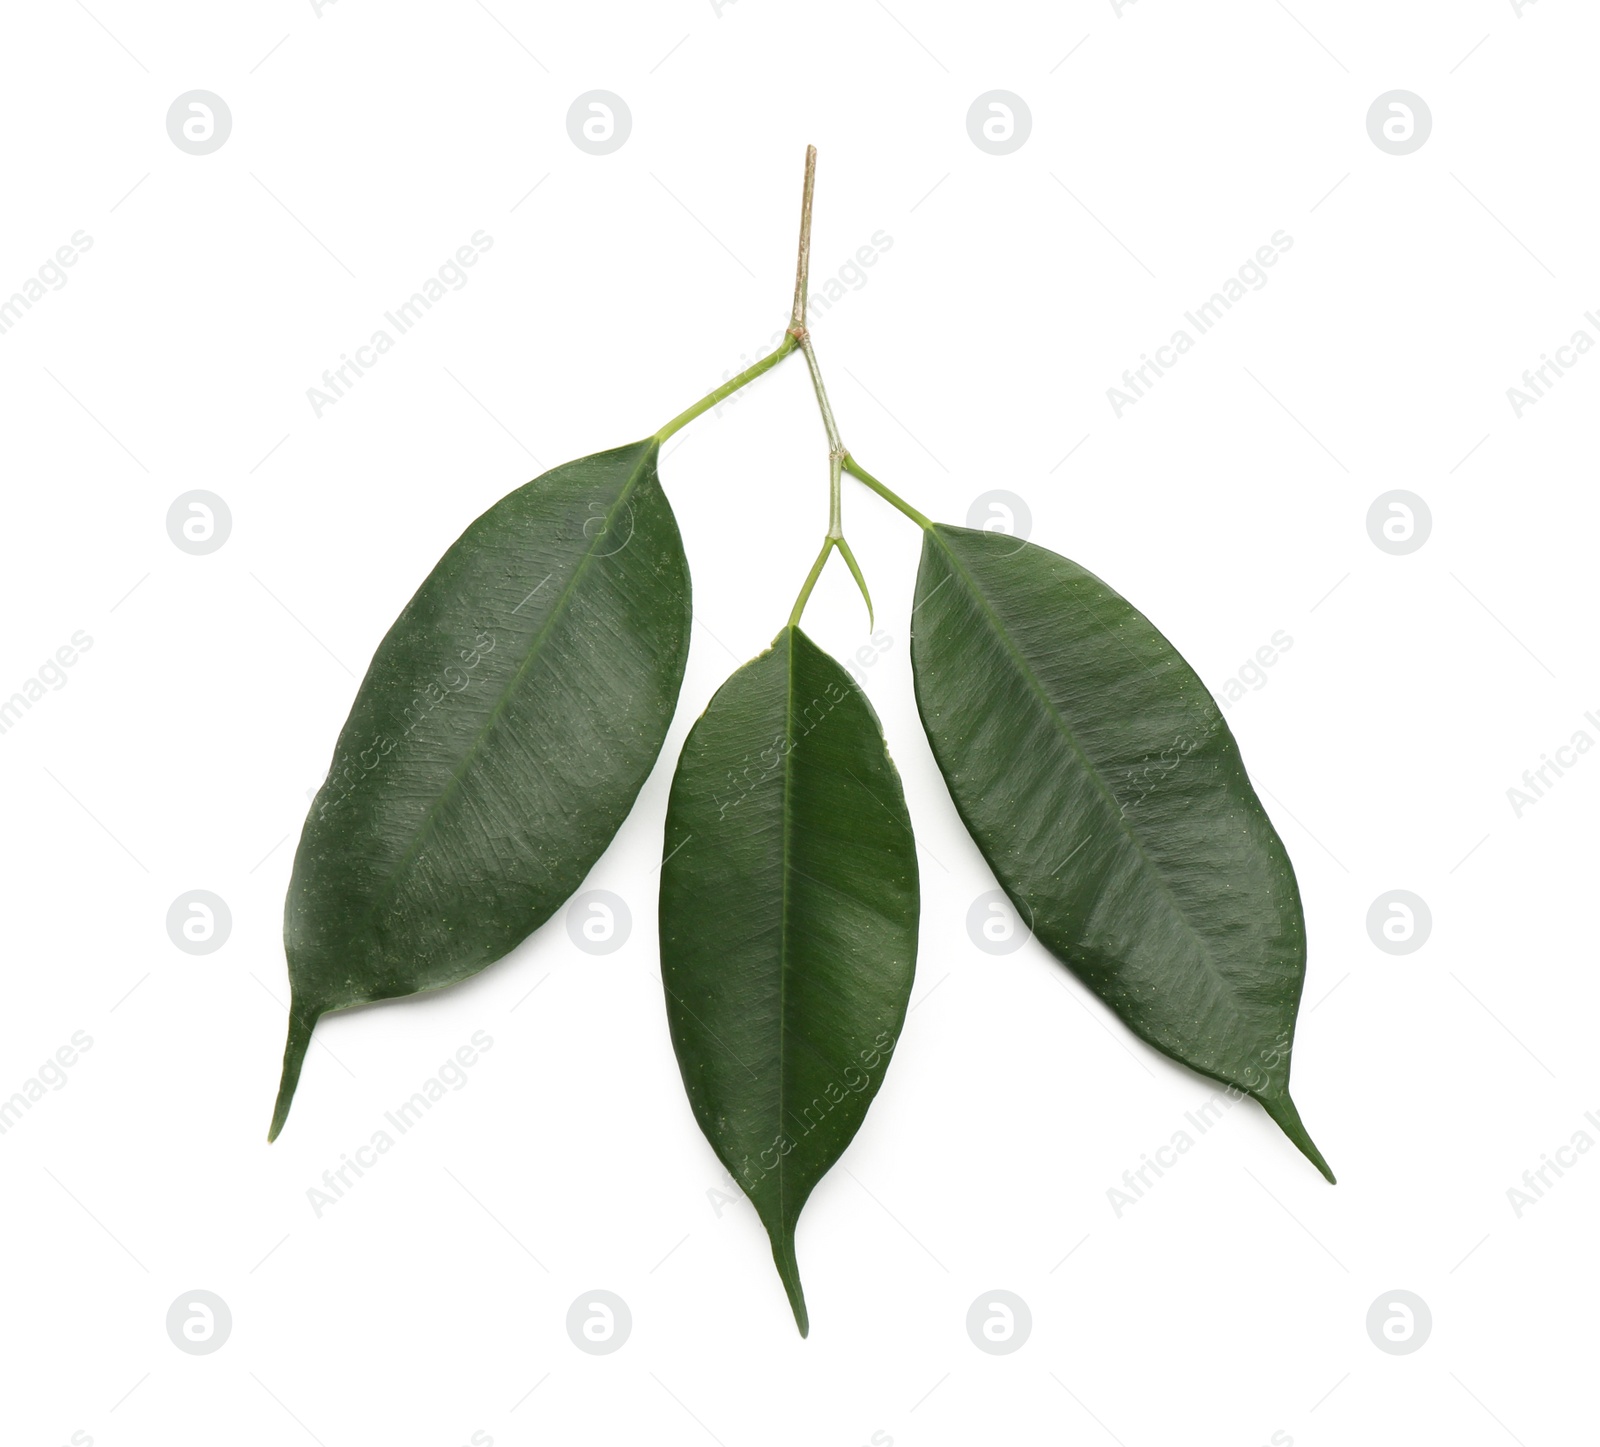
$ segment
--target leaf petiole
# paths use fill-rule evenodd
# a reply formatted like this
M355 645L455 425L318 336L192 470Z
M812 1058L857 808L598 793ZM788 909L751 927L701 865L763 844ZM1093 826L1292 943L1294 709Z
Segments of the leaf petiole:
M830 532L825 538L821 549L802 587L788 621L788 626L797 626L806 605L831 551L837 548L857 583L869 611L869 628L873 626L875 619L873 603L863 574L848 543L842 535L837 536Z
M806 578L789 617L787 626L794 627L798 625L809 598L821 574L829 555L835 546L842 544L843 540L830 534L824 538L823 544Z
M859 465L853 456L847 453L843 459L843 468L925 530L933 526L929 518L906 502L884 484L875 478Z
M794 336L786 331L783 340L775 350L717 388L668 422L653 435L658 444L665 441L690 422L776 365L800 345Z

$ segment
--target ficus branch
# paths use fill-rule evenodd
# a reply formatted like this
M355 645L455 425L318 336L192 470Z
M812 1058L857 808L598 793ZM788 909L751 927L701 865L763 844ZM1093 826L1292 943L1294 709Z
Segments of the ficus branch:
M808 280L811 226L817 152L814 145L807 146L795 290L789 335L794 339L805 357L825 429L829 451L829 523L823 545L801 591L790 618L790 627L797 624L830 552L837 548L857 583L869 611L869 628L874 620L874 610L867 584L844 534L842 520L842 474L847 454L830 404L807 323Z
M831 552L838 549L858 586L869 611L869 627L875 614L866 580L844 534L842 519L842 476L846 470L921 527L931 527L930 520L859 466L844 446L825 385L807 321L810 246L817 152L815 146L807 145L791 324L777 348L670 420L653 435L658 444L739 389L749 384L797 349L804 355L826 434L829 460L829 521L823 544L803 585L788 622L796 626Z

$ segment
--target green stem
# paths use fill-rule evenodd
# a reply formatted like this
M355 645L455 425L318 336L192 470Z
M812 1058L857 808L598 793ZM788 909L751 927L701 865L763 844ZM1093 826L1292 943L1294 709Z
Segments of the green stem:
M783 341L777 348L673 418L654 434L654 439L658 444L665 441L690 422L776 365L797 348L799 343L791 333L786 332Z
M886 500L893 506L925 530L934 526L929 518L906 502L884 484L875 478L859 465L853 456L846 454L843 460L844 469Z
M831 551L841 540L830 535L826 537L814 563L805 581L789 617L787 626L792 627L798 626L805 607L821 573Z
M875 624L874 609L868 588L863 574L847 542L842 535L836 539L836 545L858 585L869 611L869 631Z
M869 610L869 628L873 626L874 610L865 579L844 535L842 520L842 473L846 452L833 414L806 322L811 225L815 181L816 147L807 147L795 289L789 336L799 346L805 357L825 429L829 450L829 520L826 538L790 616L789 626L796 626L831 551L837 547L843 556Z

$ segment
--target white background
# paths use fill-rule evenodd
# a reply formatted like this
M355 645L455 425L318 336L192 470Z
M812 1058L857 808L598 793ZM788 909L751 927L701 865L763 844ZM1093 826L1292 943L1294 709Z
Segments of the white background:
M24 1444L377 1443L958 1444L1561 1444L1591 1439L1599 1156L1586 1155L1518 1217L1506 1192L1600 1110L1593 1046L1593 753L1517 817L1505 792L1600 711L1592 631L1596 358L1584 358L1519 419L1505 392L1600 306L1592 173L1597 16L1574 0L1335 5L1325 0L960 5L686 0L550 8L516 0L231 6L92 0L8 12L0 295L22 286L80 228L94 245L0 341L5 443L0 695L10 696L80 628L94 645L1 739L8 960L0 1090L15 1090L80 1029L94 1044L0 1141L6 1264L4 1440ZM1073 556L1131 597L1219 691L1279 629L1294 642L1228 716L1301 876L1311 945L1294 1095L1341 1182L1330 1188L1248 1102L1118 1217L1106 1192L1212 1091L1137 1043L1037 945L995 957L969 941L967 910L994 883L962 831L915 719L907 651L916 530L852 483L845 518L892 643L867 672L922 843L924 914L914 1011L866 1127L808 1206L798 1237L813 1334L800 1341L749 1205L720 1201L721 1172L688 1112L666 1032L652 928L663 809L681 739L718 683L781 625L826 522L824 437L798 360L675 438L662 470L693 564L697 628L678 718L636 810L588 881L629 901L633 933L611 956L580 953L559 917L479 978L441 995L324 1020L284 1136L266 1146L288 995L278 924L296 836L368 657L413 587L470 518L545 466L644 435L764 349L787 315L803 145L820 146L813 291L880 229L894 244L814 329L848 446L926 512L958 523L990 488L1026 499L1035 541ZM495 244L425 321L318 419L305 392L480 228ZM306 1193L478 1029L495 1041L467 1080L319 1219ZM1105 392L1280 228L1294 247L1223 321L1119 419ZM597 1287L629 1303L633 1334L612 1356L582 1354L565 1332L568 1304ZM809 607L807 630L841 656L867 641L863 606L835 561ZM964 1327L971 1302L998 1287L1030 1304L1033 1334L1010 1356L979 1352ZM168 505L195 487L226 499L233 529L220 551L191 557L167 538ZM210 1356L179 1352L164 1327L169 1304L198 1288L229 1304L232 1336ZM1368 538L1368 507L1395 487L1423 496L1433 519L1425 546L1394 557ZM1368 1306L1398 1288L1422 1297L1434 1323L1420 1351L1391 1356L1368 1339ZM1012 155L987 155L967 135L971 101L998 88L1025 99L1033 130ZM166 910L194 888L227 900L232 935L210 956L173 947ZM167 107L196 87L227 100L232 135L204 157L168 139ZM568 105L594 88L626 99L632 135L599 158L568 139ZM1368 106L1397 87L1427 100L1433 133L1406 157L1368 138ZM1432 936L1404 957L1373 945L1367 910L1394 888L1428 902Z

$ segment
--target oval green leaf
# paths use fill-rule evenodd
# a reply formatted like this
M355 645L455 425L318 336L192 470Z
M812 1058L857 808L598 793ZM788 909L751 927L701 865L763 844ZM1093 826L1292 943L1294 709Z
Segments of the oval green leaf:
M802 1335L809 1327L795 1256L795 1225L808 1195L855 1135L878 1088L903 1023L913 979L919 912L919 883L913 836L901 786L872 706L842 667L791 625L766 652L734 674L714 697L685 743L669 800L660 896L660 943L668 1022L695 1119L722 1162L750 1197L772 1241L774 1258Z
M338 740L329 776L314 800L298 847L285 908L284 936L293 995L283 1073L269 1140L283 1127L316 1019L326 1012L441 987L469 977L511 950L572 894L621 826L659 753L681 689L691 624L689 571L677 525L657 475L658 442L650 439L556 467L505 497L472 523L441 559L380 643Z
M1300 893L1287 852L1248 779L1236 742L1203 683L1168 640L1126 600L1091 573L1052 551L997 533L934 524L925 531L913 619L912 660L919 709L934 755L967 828L1030 930L1144 1040L1178 1061L1252 1095L1331 1182L1333 1175L1303 1126L1288 1091L1289 1061L1307 957Z

